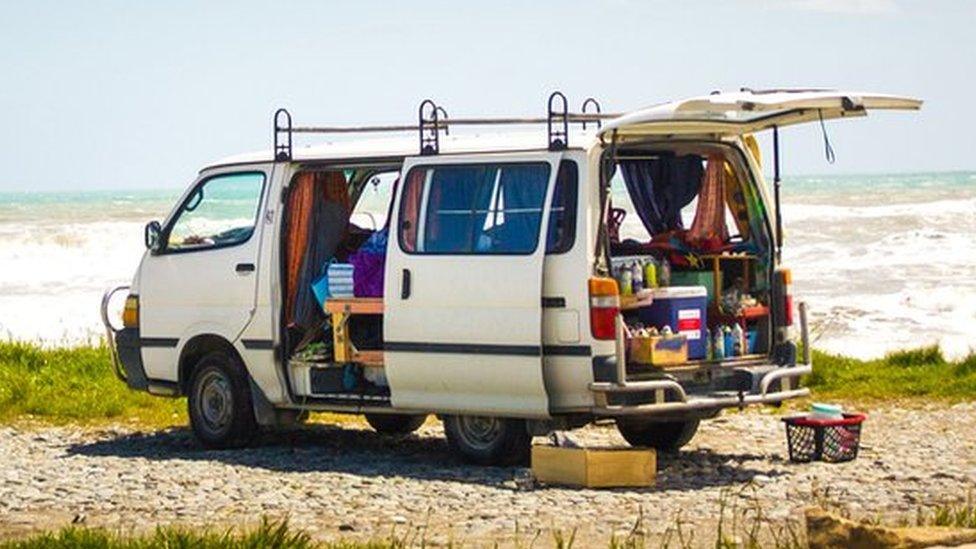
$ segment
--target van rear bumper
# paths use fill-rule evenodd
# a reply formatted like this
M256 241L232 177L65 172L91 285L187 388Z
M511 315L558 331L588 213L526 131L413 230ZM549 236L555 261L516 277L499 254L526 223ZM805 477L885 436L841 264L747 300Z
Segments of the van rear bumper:
M737 390L719 391L701 394L695 393L689 394L679 382L673 379L615 382L593 382L589 387L594 394L595 402L592 413L603 416L655 415L678 415L684 413L702 413L724 409L759 404L777 404L786 400L808 396L810 389L798 387L799 378L812 372L810 364L800 364L789 366L766 365L736 369L735 374L744 379L756 379L755 383Z

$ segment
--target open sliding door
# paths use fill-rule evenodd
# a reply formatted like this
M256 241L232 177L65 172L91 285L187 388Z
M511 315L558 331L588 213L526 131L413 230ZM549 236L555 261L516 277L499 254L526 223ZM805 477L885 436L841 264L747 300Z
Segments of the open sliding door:
M405 163L394 211L386 265L384 337L386 371L394 407L427 411L515 417L548 417L548 401L542 372L542 276L549 208L561 153L536 152L491 155L412 158Z

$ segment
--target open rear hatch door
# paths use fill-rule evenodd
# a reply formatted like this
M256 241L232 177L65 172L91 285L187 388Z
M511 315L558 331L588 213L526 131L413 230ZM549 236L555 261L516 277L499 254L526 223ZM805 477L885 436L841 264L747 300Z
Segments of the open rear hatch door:
M868 110L918 110L923 102L914 98L876 93L828 90L779 90L759 91L746 90L732 93L718 93L654 106L632 112L610 121L603 126L599 136L608 139L615 134L619 141L634 136L704 134L733 135L751 133L775 127L782 127L812 121L866 116Z

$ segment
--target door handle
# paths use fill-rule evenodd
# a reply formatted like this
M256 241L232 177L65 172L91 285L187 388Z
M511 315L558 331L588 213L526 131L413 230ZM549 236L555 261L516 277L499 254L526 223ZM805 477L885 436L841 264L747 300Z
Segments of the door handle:
M252 263L238 263L235 268L235 271L239 274L243 274L253 272L255 271L255 265Z
M407 269L403 269L402 272L401 295L401 299L408 299L410 295L411 291L411 272Z

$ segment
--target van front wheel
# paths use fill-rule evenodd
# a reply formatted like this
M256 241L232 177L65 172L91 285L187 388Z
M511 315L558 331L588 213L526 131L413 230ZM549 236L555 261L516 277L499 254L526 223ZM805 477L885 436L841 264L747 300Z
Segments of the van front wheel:
M237 358L223 351L214 351L201 358L194 369L188 394L188 409L191 426L195 435L203 445L213 448L227 448L243 446L249 442L257 430L248 382L243 366Z
M663 452L675 452L688 443L696 433L700 420L696 419L686 421L668 422L657 422L628 418L620 418L616 421L618 430L623 437L631 446L640 447L651 447Z
M525 421L521 420L481 416L446 416L443 421L448 444L467 461L482 465L520 465L528 462L531 443L531 436L528 431Z

